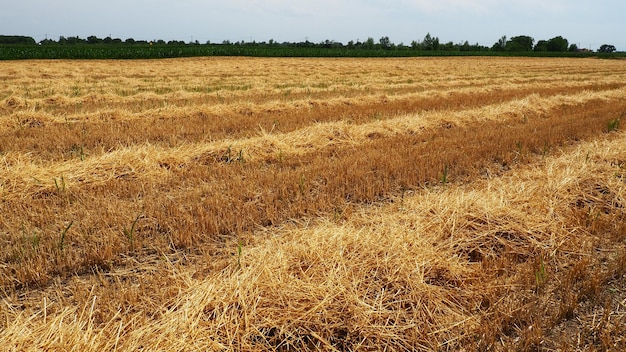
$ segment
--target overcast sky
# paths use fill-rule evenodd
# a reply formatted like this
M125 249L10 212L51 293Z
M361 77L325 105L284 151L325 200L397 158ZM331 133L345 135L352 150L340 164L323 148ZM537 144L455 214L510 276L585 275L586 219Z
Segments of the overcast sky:
M383 36L388 36L392 42L409 44L414 40L422 40L427 33L440 38L441 42L468 42L490 46L503 36L529 35L536 40L547 39L560 35L581 47L589 47L595 50L602 44L613 44L620 50L626 50L626 1L621 0L365 0L102 0L3 0L0 9L0 34L33 36L37 41L47 38L58 40L59 36L78 36L82 38L92 35L125 39L148 40L156 39L210 42L234 41L305 41L320 42L328 39L346 43L351 40L365 40L370 36L377 41Z

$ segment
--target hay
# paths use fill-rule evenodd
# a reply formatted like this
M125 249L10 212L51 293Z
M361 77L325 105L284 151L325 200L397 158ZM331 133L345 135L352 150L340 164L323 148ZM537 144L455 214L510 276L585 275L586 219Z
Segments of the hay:
M0 307L0 344L11 350L73 349L96 350L405 350L616 348L624 346L623 281L624 272L625 133L604 133L606 121L620 116L624 108L622 62L587 60L487 59L345 60L186 59L143 62L98 62L38 62L25 74L26 80L55 79L54 93L32 86L29 97L21 88L25 83L19 74L8 85L19 106L2 106L3 145L12 146L0 155L0 222L2 303ZM15 117L38 117L46 126L15 125ZM1 63L6 69L23 70L18 63Z

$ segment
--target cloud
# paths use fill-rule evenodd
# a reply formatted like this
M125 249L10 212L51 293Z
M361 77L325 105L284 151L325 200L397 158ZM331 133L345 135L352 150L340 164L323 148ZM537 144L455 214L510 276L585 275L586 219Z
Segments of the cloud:
M536 13L557 13L566 10L571 2L560 0L553 0L549 1L543 0L510 0L506 1L490 0L440 0L436 1L428 0L403 0L402 2L407 6L432 14L439 13L461 13L465 12L475 15L481 15L509 13L529 14Z
M437 1L425 0L403 0L402 2L406 6L414 9L432 14L434 13L451 12L464 12L469 11L473 13L487 13L490 9L495 7L495 0L441 0Z
M391 0L387 1L375 0L301 0L297 1L283 0L219 0L220 6L227 11L257 15L261 17L268 16L285 19L294 18L314 21L318 23L327 23L331 21L341 21L345 27L353 24L374 26L379 25L375 21L385 18L401 15L413 10L407 6L407 0Z
M229 1L223 1L223 6L227 6L231 11L243 11L247 12L254 11L260 13L270 13L287 15L292 16L307 16L332 15L338 10L345 9L348 4L352 1L312 0L293 1L277 0L231 0Z

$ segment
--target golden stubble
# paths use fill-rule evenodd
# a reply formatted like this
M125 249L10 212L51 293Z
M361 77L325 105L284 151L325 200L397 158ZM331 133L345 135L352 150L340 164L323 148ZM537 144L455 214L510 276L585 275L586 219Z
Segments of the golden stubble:
M0 225L4 330L2 344L18 349L85 348L90 350L173 349L428 349L507 346L530 348L544 337L556 344L557 337L534 332L552 329L585 299L597 304L600 287L610 287L610 275L619 275L620 241L623 236L624 162L623 133L607 133L607 122L621 117L625 110L623 61L492 58L383 59L296 59L200 58L179 60L2 62L0 98ZM599 246L609 248L601 261L588 260ZM564 288L579 296L562 296Z

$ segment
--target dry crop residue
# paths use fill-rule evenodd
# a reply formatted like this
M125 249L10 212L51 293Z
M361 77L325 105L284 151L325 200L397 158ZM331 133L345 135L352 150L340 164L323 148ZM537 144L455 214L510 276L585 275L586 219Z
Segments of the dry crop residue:
M3 77L0 100L0 283L3 297L0 344L17 350L58 349L272 350L443 349L624 348L625 194L626 140L620 124L626 114L626 63L617 60L497 58L352 59L196 58L141 61L44 61L0 63L0 70L16 74Z

